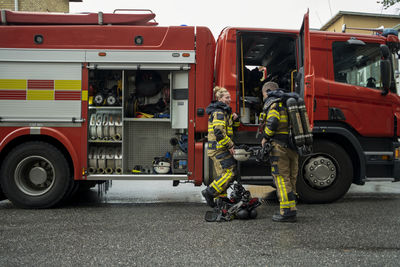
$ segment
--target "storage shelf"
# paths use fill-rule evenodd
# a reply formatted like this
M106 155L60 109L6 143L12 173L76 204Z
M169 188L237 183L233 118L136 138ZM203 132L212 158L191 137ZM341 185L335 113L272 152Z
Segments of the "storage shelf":
M118 144L122 144L122 140L118 141L114 140L89 140L89 143L111 143Z
M122 109L122 106L89 106L89 109L98 109L109 110L118 109Z
M123 118L124 121L129 121L146 122L169 122L172 120L169 118Z
M177 180L188 181L189 179L188 175L186 174L91 174L87 176L87 180L173 180L171 181Z

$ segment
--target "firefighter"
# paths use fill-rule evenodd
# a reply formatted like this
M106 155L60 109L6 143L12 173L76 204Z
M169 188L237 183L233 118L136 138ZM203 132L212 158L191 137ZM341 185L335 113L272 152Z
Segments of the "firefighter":
M262 147L267 142L271 142L272 148L270 155L271 167L271 171L277 191L278 198L280 203L280 212L272 216L272 220L276 222L294 222L297 220L296 197L296 181L298 170L298 154L289 138L289 126L287 109L282 101L273 97L268 97L268 92L278 89L278 84L274 82L268 82L263 85L262 92L264 100L264 107L266 111L266 122L263 131Z
M220 87L216 87L213 89L216 101L212 101L206 110L207 114L209 115L208 128L208 155L213 162L217 176L211 184L201 192L210 208L216 206L214 198L226 196L226 191L229 184L235 176L236 161L233 157L234 149L234 144L231 138L233 135L233 128L239 125L237 113L232 113L230 106L231 97L227 89Z

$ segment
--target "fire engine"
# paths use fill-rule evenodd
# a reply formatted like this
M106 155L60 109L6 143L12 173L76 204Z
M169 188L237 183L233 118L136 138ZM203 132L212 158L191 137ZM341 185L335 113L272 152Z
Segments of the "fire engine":
M307 12L300 30L228 27L223 30L216 41L208 27L180 26L158 26L152 11L134 10L129 12L70 14L15 12L1 9L0 44L0 195L21 208L47 208L61 203L70 197L79 187L86 188L112 180L172 180L176 186L179 182L191 182L197 186L210 184L213 176L213 168L207 156L207 128L208 118L205 109L212 99L212 85L223 86L231 92L233 111L241 115L241 125L235 134L235 143L253 146L261 144L256 135L262 104L260 89L264 81L275 81L284 89L297 92L304 98L313 131L313 153L302 158L299 166L298 193L305 202L316 203L332 202L342 197L353 183L360 185L371 179L399 181L400 98L396 93L392 62L399 49L399 40L396 32L385 30L379 35L355 34L310 31ZM251 158L238 164L238 179L247 184L272 184L270 169Z

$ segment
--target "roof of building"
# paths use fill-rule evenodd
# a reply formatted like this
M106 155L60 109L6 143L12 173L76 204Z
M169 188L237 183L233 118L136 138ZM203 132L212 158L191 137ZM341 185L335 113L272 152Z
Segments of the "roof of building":
M367 13L357 12L343 11L339 11L336 15L332 17L329 21L322 26L320 30L325 30L328 28L344 15L361 16L366 17L370 17L387 18L400 19L400 17L399 15L391 14L387 14Z

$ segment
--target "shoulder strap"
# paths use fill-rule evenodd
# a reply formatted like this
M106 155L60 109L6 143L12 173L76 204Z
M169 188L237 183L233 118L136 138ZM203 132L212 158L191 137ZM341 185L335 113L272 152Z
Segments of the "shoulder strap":
M281 98L269 98L271 99L267 99L265 103L264 102L263 112L267 112L273 105L274 104L279 103L277 102L281 101Z

